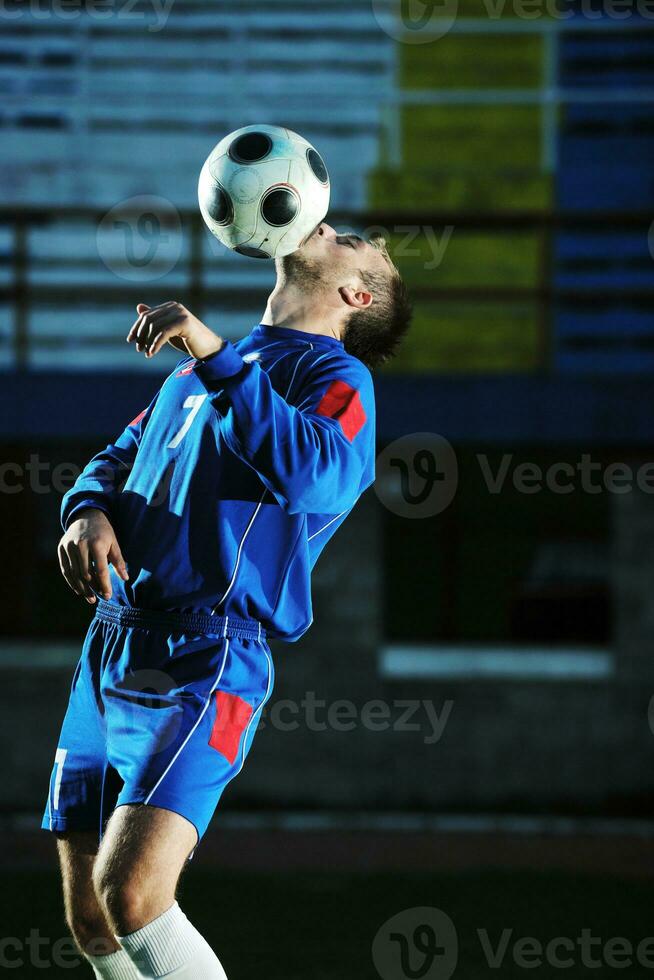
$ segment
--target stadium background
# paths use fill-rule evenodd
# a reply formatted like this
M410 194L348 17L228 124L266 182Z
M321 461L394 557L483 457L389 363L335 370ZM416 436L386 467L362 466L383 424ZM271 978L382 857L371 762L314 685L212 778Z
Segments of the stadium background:
M147 364L123 343L135 303L179 299L220 332L234 338L257 322L273 277L271 266L225 253L205 232L195 206L196 174L219 136L249 122L284 123L312 140L330 165L334 223L340 228L384 230L416 297L416 325L398 361L377 376L380 476L316 569L314 629L297 646L276 648L277 690L247 768L229 790L184 887L187 904L222 950L230 977L249 977L265 963L268 977L375 977L370 945L385 919L412 906L438 906L450 915L462 941L455 977L484 977L490 969L467 934L507 925L519 935L576 937L582 927L637 942L654 931L645 910L651 901L654 716L654 528L651 455L654 427L654 10L647 5L476 3L403 7L404 23L389 0L275 0L69 5L13 1L0 10L1 148L0 245L0 515L5 553L0 596L1 813L6 936L63 936L50 839L35 830L79 644L89 613L67 590L57 569L58 505L71 474L146 404L176 355ZM430 453L438 471L425 505L415 502L423 488L419 453ZM565 483L567 471L573 490L533 486L540 472ZM18 976L41 976L30 953ZM505 466L507 480L494 491L488 484ZM513 960L501 976L523 976ZM547 962L534 975L559 975ZM651 975L641 962L628 975Z

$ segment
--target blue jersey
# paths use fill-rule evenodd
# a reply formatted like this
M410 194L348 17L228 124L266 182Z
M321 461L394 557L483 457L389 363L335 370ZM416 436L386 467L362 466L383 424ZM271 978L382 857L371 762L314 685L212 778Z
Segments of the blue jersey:
M148 609L185 612L212 612L260 622L271 637L296 640L312 622L310 574L320 552L374 478L375 417L373 385L369 371L334 338L260 325L241 341L200 362L185 357L166 380L148 408L128 425L116 442L92 459L62 502L64 528L83 506L103 509L113 525L130 575L126 584L111 570L113 602Z

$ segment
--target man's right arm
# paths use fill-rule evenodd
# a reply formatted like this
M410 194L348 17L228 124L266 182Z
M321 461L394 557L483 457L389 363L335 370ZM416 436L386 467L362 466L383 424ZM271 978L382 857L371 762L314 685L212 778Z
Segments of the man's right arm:
M156 395L149 407L132 420L115 443L111 444L88 463L71 489L64 496L61 509L61 521L65 533L59 544L58 553L62 574L71 588L92 603L96 601L93 588L108 600L112 594L108 564L112 563L118 575L126 581L128 577L124 561L111 522L112 509L127 474L131 470L144 431L156 402Z
M128 425L118 439L92 458L80 475L71 489L65 495L62 501L61 512L62 526L65 532L79 512L91 508L102 511L110 518L113 504L120 492L122 484L133 465L142 436L156 402L156 395L150 405L134 419Z

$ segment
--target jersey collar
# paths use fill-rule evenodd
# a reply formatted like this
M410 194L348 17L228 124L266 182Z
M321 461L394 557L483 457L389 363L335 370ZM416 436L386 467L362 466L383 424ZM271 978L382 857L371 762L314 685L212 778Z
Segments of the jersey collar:
M251 333L256 335L274 340L288 339L290 341L295 341L308 343L319 346L338 348L343 348L343 343L338 339L321 334L314 334L289 328L279 327L262 324L258 324Z

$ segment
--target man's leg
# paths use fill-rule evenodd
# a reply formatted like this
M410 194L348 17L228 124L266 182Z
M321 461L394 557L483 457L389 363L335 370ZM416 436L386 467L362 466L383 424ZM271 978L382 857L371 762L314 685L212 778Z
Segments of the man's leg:
M92 878L98 847L98 833L74 832L58 833L58 850L61 869L66 919L72 934L80 950L87 958L93 967L96 977L111 980L137 980L141 975L127 955L120 947L116 940L109 922L96 897Z
M173 977L177 980L227 980L224 970L210 947L188 920L175 901L177 882L188 857L197 844L197 832L190 822L172 811L146 805L125 805L117 807L109 822L94 866L93 879L96 893L122 947L145 978Z

